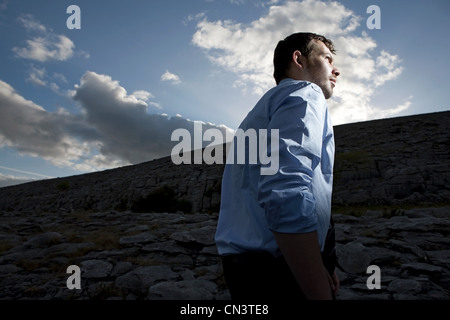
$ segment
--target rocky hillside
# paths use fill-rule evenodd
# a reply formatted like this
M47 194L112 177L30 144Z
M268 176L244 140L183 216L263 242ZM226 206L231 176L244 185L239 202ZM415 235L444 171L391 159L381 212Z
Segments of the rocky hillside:
M218 213L137 213L109 210L105 212L74 212L42 213L4 212L0 214L0 300L201 300L229 300L230 296L224 280L222 266L214 241ZM386 209L378 210L362 210L356 215L349 210L345 214L333 213L336 224L336 247L339 265L337 271L341 284L337 300L450 300L450 206L399 210ZM369 276L366 271L371 264L380 267L380 288L371 288L367 285ZM68 289L67 282L71 274L66 268L74 265L79 267L81 272L79 289ZM170 308L163 312L168 315L173 312L176 318L177 311ZM144 305L152 310L154 305Z
M346 205L409 204L414 205L419 204L450 203L450 112L442 112L357 123L335 127L336 143L335 182L333 200L335 205Z
M336 144L336 158L333 202L334 206L412 204L444 204L450 202L450 125L450 111L371 121L335 126ZM173 165L170 156L145 163L87 174L39 181L8 187L0 188L0 211L44 212L99 211L107 210L149 212L153 211L164 212L216 212L220 202L220 189L223 164L210 164Z
M228 300L230 296L223 278L223 271L214 240L220 200L220 185L223 165L174 165L169 157L136 165L70 177L39 181L0 189L0 300ZM333 214L336 224L336 247L339 265L337 271L342 284L337 300L450 300L450 191L449 134L450 112L444 112L336 126L336 158ZM68 266L78 266L81 272L79 289L68 288ZM379 266L381 274L380 286L374 289L369 286L367 268L372 265ZM171 309L164 311L178 314L179 310Z

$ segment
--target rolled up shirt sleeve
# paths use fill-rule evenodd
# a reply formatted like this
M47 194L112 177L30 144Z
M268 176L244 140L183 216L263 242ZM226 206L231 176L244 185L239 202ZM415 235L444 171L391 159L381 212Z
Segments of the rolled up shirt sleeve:
M279 171L273 175L261 175L258 182L258 199L260 206L264 209L268 225L271 231L283 233L304 233L317 230L318 217L315 211L316 203L312 184L315 168L320 164L324 129L326 101L322 93L317 91L317 87L311 89L310 87L307 95L300 96L293 93L271 111L269 129L278 129L279 141L278 155L279 159Z

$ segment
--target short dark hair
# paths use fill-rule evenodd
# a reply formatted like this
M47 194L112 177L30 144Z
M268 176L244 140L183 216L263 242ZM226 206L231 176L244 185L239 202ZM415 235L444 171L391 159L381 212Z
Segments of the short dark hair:
M330 51L334 54L336 52L332 41L321 35L313 33L299 32L290 35L283 40L279 41L274 51L274 56L273 60L274 68L274 76L277 86L281 80L286 77L286 72L289 67L290 62L294 51L299 50L303 56L307 57L313 49L311 42L313 40L318 40L324 43Z

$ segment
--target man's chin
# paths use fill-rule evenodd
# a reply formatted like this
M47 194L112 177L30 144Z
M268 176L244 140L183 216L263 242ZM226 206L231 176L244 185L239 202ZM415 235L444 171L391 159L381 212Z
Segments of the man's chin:
M325 98L326 99L330 99L333 94L333 88L326 86L320 86L321 89Z
M330 97L333 95L333 91L332 90L330 91L322 90L325 98L326 99L332 98Z

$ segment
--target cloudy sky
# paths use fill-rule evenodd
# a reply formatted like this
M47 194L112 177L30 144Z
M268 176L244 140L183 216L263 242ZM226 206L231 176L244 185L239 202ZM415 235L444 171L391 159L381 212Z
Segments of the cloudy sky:
M169 155L177 141L172 141L171 136L175 129L183 128L192 132L195 124L201 124L203 129L216 128L225 134L233 131L265 91L275 85L272 75L273 49L279 40L294 32L305 31L320 33L332 39L337 49L335 63L342 72L334 95L328 102L335 125L368 120L450 110L446 93L449 88L450 4L448 0L369 1L361 0L322 1L318 0L287 1L281 0L164 0L160 1L136 0L122 1L0 0L0 187L25 181L67 176L143 162ZM80 7L80 20L73 20L74 11L66 11L72 3ZM374 4L380 9L380 20L373 20L375 12L367 9ZM81 29L68 29L68 25L79 22ZM372 28L377 21L380 28Z

